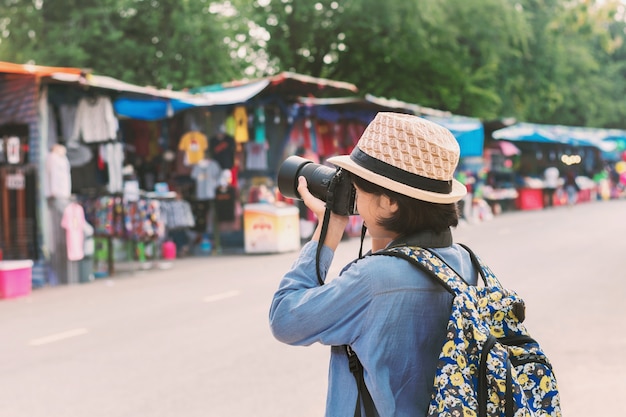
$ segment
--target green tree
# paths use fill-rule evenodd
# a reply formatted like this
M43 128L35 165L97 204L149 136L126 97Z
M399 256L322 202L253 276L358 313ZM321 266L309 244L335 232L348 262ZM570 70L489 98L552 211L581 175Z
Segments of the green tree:
M256 25L263 27L269 35L266 50L280 68L335 78L355 83L363 91L381 96L390 97L465 114L495 117L502 103L494 80L499 69L499 62L508 58L512 44L524 44L525 36L520 30L525 22L509 3L496 0L450 0L427 2L399 0L349 0L344 2L303 0L266 1L252 3L253 11L248 10Z
M520 2L532 30L528 47L516 62L523 71L502 72L501 76L510 80L502 95L509 100L507 106L519 119L532 122L578 126L601 126L609 124L616 115L614 107L619 100L615 93L623 94L623 83L614 77L617 69L612 57L620 38L611 35L607 28L617 23L615 19L616 4L608 2L602 8L587 0L566 3L554 0L530 0Z
M626 128L626 105L623 99L626 87L625 19L620 1L565 0L431 0L252 0L0 0L0 60L80 67L136 84L181 89L248 77L258 77L285 70L355 83L363 92L481 118L513 117L528 122Z
M11 18L3 20L12 36L3 39L2 45L7 44L3 51L3 59L19 62L29 61L45 65L81 67L93 69L97 74L105 74L132 83L179 89L212 83L239 77L243 67L231 54L229 47L223 40L226 36L221 24L220 17L211 12L209 2L205 0L58 0L21 1L4 0L4 5L10 13Z
M30 61L34 54L33 49L38 40L36 36L41 24L41 14L40 9L36 8L34 2L15 0L0 0L0 60L12 62L23 63Z

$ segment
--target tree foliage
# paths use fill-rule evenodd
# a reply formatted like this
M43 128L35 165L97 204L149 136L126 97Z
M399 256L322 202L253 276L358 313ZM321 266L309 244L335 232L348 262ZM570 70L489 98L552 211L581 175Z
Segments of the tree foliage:
M221 28L219 18L211 12L209 2L204 0L44 0L25 1L4 0L3 9L10 11L9 34L3 37L0 52L2 59L19 62L32 61L46 65L90 68L100 74L106 74L135 84L182 89L239 77L242 69L231 57L231 52L223 40L225 33Z
M263 76L286 70L316 76L352 82L363 92L486 119L512 117L528 122L626 128L625 80L626 62L624 7L618 0L441 0L435 1L397 0L61 0L0 0L0 60L92 68L97 73L109 75L132 83L180 89L247 77Z

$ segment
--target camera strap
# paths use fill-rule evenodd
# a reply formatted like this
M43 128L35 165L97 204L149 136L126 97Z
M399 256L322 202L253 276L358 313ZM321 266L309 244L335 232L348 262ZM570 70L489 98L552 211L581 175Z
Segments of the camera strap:
M363 258L363 245L365 237L367 230L367 228L365 224L363 224L361 228L360 242L359 253L359 259Z
M316 252L316 272L319 285L324 285L324 281L321 276L320 268L320 264L321 250L326 237L329 222L331 213L331 211L328 204L327 205L325 211L321 229L320 232L320 236Z
M326 202L326 206L322 223L318 245L316 253L316 272L319 285L324 285L324 281L321 276L320 267L321 250L326 238L329 223L331 214L331 209L334 205L334 198L336 185L336 181L332 180L330 183L327 190ZM335 179L336 177L340 171L335 172Z

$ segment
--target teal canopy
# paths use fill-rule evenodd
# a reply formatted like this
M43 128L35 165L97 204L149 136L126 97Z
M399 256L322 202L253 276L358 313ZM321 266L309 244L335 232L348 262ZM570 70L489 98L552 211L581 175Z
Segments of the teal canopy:
M423 117L427 119L443 126L450 130L457 140L459 144L461 153L460 154L461 157L474 157L483 155L484 139L484 127L482 122L478 119L462 116L455 116L455 115L444 117L424 115Z
M553 125L536 124L528 123L518 123L518 124L494 131L492 135L493 139L523 142L529 142L563 144L574 146L589 146L598 148L605 152L610 150L616 146L611 143L610 138L626 138L626 131L615 129L609 129Z

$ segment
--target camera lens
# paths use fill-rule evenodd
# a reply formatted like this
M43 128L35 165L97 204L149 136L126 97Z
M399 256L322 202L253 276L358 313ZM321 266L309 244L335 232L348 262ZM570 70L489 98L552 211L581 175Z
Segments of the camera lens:
M309 190L311 194L320 199L326 201L328 187L336 172L336 169L318 164L304 158L297 156L289 156L282 164L279 170L277 178L277 182L279 190L285 197L291 198L302 199L297 190L299 176L303 176L306 178Z

